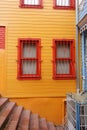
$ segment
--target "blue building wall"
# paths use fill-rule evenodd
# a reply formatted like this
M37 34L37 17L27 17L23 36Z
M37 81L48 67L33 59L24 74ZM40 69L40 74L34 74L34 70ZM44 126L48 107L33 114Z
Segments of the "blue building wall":
M79 7L79 22L83 19L86 14L87 16L87 0L82 0L82 1Z

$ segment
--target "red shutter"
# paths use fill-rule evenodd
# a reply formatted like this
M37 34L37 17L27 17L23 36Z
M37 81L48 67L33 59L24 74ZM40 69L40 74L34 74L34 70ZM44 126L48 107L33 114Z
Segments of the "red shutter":
M5 26L0 26L0 49L5 49Z

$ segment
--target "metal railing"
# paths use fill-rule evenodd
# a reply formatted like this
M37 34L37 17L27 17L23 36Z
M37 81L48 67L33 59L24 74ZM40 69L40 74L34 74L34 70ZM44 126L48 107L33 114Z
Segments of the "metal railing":
M67 119L66 117L67 123L66 122L67 129L63 129L66 130L87 130L87 102L82 103L77 101L77 100L72 98L72 97L68 95L67 98Z
M71 97L67 96L67 126L68 130L76 130L76 104L75 99L74 101Z
M87 105L80 105L80 130L87 130Z

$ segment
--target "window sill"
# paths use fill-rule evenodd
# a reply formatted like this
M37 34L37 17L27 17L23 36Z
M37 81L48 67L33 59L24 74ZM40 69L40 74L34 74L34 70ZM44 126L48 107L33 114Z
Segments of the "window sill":
M20 80L40 80L41 78L41 76L34 76L28 77L30 76L18 76L17 79Z
M56 9L63 10L75 10L75 7L69 6L55 6L52 8Z
M23 8L29 8L32 9L30 8L37 9L42 9L44 7L40 5L21 5L18 7Z
M57 75L52 77L54 78L52 79L57 80L75 80L76 78L76 76L70 75L63 76L61 75L59 76Z

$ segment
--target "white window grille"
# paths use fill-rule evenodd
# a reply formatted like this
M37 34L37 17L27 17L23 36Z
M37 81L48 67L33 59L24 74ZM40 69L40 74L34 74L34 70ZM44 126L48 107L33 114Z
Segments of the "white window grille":
M39 0L24 0L24 4L27 5L39 5L39 3L40 5Z
M70 6L70 0L56 0L56 5L59 6Z

